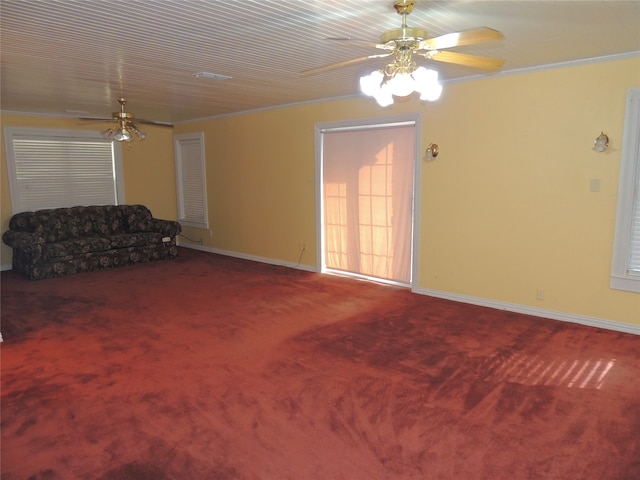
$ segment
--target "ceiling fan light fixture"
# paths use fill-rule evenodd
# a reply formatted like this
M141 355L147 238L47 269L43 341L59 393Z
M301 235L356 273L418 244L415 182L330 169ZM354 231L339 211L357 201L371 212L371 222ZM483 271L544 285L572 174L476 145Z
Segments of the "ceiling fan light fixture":
M415 91L417 85L413 77L408 73L398 73L391 78L386 82L389 86L392 95L397 96L404 97L409 95Z
M118 132L115 138L118 141L122 141L129 142L131 139L131 135L126 129L122 129L120 132Z
M423 67L419 67L414 71L412 75L415 80L416 86L415 90L420 93L420 100L435 101L439 99L443 89L442 85L438 82L438 72L434 70Z
M434 70L423 67L417 67L412 74L412 75L418 85L428 84L433 83L438 83L438 72Z
M110 128L101 132L102 137L109 141L113 141L114 140L115 130L114 128Z
M439 83L434 85L430 85L423 89L420 95L420 100L431 101L431 102L436 101L440 98L442 91L443 87Z
M414 92L419 92L421 100L434 101L439 99L442 91L442 86L438 81L438 71L427 69L423 67L419 67L411 71L404 68L399 68L393 64L389 64L385 70L387 74L386 78L382 70L377 70L360 78L360 84L361 90L364 94L375 98L379 105L384 107L393 104L393 96L402 97L410 95Z
M131 147L131 142L135 137L140 141L145 140L146 134L138 128L133 122L133 114L125 112L125 107L126 101L123 97L118 100L121 108L119 112L112 112L112 120L118 124L102 132L101 133L104 138L109 141L127 142Z
M384 76L383 72L380 70L376 70L367 75L360 77L360 86L361 90L365 95L370 96L375 96L379 92Z
M393 96L390 87L385 82L380 89L374 96L374 97L378 104L382 107L386 107L394 103Z
M113 132L112 136L112 140L118 141L121 142L129 142L131 139L131 135L129 131L125 128L119 127Z
M130 122L129 126L129 130L135 134L136 138L141 141L146 139L146 134L142 131L138 129L136 125Z

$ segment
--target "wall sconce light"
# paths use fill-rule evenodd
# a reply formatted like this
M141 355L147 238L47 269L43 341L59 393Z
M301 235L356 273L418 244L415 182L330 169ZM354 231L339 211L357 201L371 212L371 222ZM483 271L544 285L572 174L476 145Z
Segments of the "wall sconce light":
M427 161L431 161L433 160L438 156L439 152L439 148L437 144L432 143L431 145L430 143L426 150L426 159Z
M596 139L594 143L594 150L601 153L605 151L608 147L609 145L609 137L603 132L601 132L601 133Z

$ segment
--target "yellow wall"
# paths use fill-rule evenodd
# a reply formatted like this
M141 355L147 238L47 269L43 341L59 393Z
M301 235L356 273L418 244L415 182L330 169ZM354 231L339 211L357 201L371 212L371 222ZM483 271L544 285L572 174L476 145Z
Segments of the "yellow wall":
M450 86L445 97L433 110L438 122L433 122L427 134L440 144L442 155L423 172L423 193L421 283L431 288L537 307L640 324L640 295L609 289L609 279L615 218L626 90L640 85L640 61L634 60L610 62L510 76ZM602 155L593 151L593 141L602 129L611 137L611 149ZM600 179L600 192L591 192L591 179ZM545 300L535 300L538 288L544 291Z
M422 144L439 143L441 154L434 162L422 164L418 289L428 289L640 325L640 295L609 289L609 282L626 89L640 85L640 59L635 58L511 75L497 76L447 85L441 99L434 103L406 102L381 110L371 99L353 99L295 106L176 125L175 133L205 132L210 225L214 237L192 228L187 232L190 237L203 240L205 246L290 262L297 262L299 242L308 245L301 263L315 265L316 251L314 125L321 122L418 112L423 116ZM611 137L611 150L601 155L592 150L593 142L602 129ZM600 192L590 192L591 179L600 179ZM536 299L538 290L544 290L544 300Z
M205 247L287 262L298 262L300 242L308 246L301 263L315 266L316 252L315 159L314 128L315 123L419 112L422 116L422 144L439 143L440 155L434 162L422 164L420 219L418 289L427 289L640 325L640 295L609 289L609 281L626 89L640 86L640 58L626 59L512 75L490 77L446 85L440 101L425 104L412 100L382 110L371 99L357 98L287 107L181 124L174 127L174 134L204 131L211 239L206 231L184 228L186 236L203 240ZM127 202L148 204L156 217L175 218L175 178L170 131L160 129L149 134L146 145L124 154ZM3 125L39 125L69 127L51 119L2 115ZM611 137L611 149L602 155L592 151L593 141L602 129ZM2 182L2 225L5 230L9 214L6 181ZM590 192L591 179L600 179L600 192ZM544 290L544 300L535 299L538 289ZM7 176L3 148L2 173ZM7 253L3 246L2 265L6 264Z
M173 160L173 151L172 128L145 125L144 129L148 136L148 141L137 143L130 148L123 147L123 168L125 180L125 202L131 204L146 204L156 218L177 219L175 172ZM50 117L2 113L0 117L2 126L42 128L100 130L102 126L94 124L84 125L81 121L72 118ZM6 231L12 212L8 182L4 142L2 137L0 148L1 153L0 214L2 232ZM0 263L3 267L11 265L11 249L2 242L0 249Z

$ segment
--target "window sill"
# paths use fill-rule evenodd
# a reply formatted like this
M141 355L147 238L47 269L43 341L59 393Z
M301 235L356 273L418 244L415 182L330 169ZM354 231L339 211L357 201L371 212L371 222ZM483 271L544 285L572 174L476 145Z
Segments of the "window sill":
M610 287L612 289L628 291L633 292L640 292L640 278L636 277L626 276L611 276Z
M181 226L186 227L202 229L206 230L210 229L207 223L197 222L185 220L178 220Z

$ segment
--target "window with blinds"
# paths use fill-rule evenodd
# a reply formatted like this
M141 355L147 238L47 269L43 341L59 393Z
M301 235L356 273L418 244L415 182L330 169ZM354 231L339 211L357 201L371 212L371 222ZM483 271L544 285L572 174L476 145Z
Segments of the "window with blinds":
M640 88L633 88L628 91L627 98L623 139L615 238L611 277L611 288L636 292L640 292Z
M103 139L99 132L5 127L4 132L9 182L13 213L49 208L66 207L81 205L100 205L124 203L124 193L122 177L120 144L116 145Z
M174 141L176 168L176 175L178 198L178 221L183 225L197 228L208 229L207 197L206 190L205 160L204 153L204 139L203 132L189 134L175 135Z
M634 191L635 193L635 200L633 208L631 236L630 241L631 245L630 260L628 270L629 274L636 276L640 279L640 148L638 151L636 165L636 179Z

